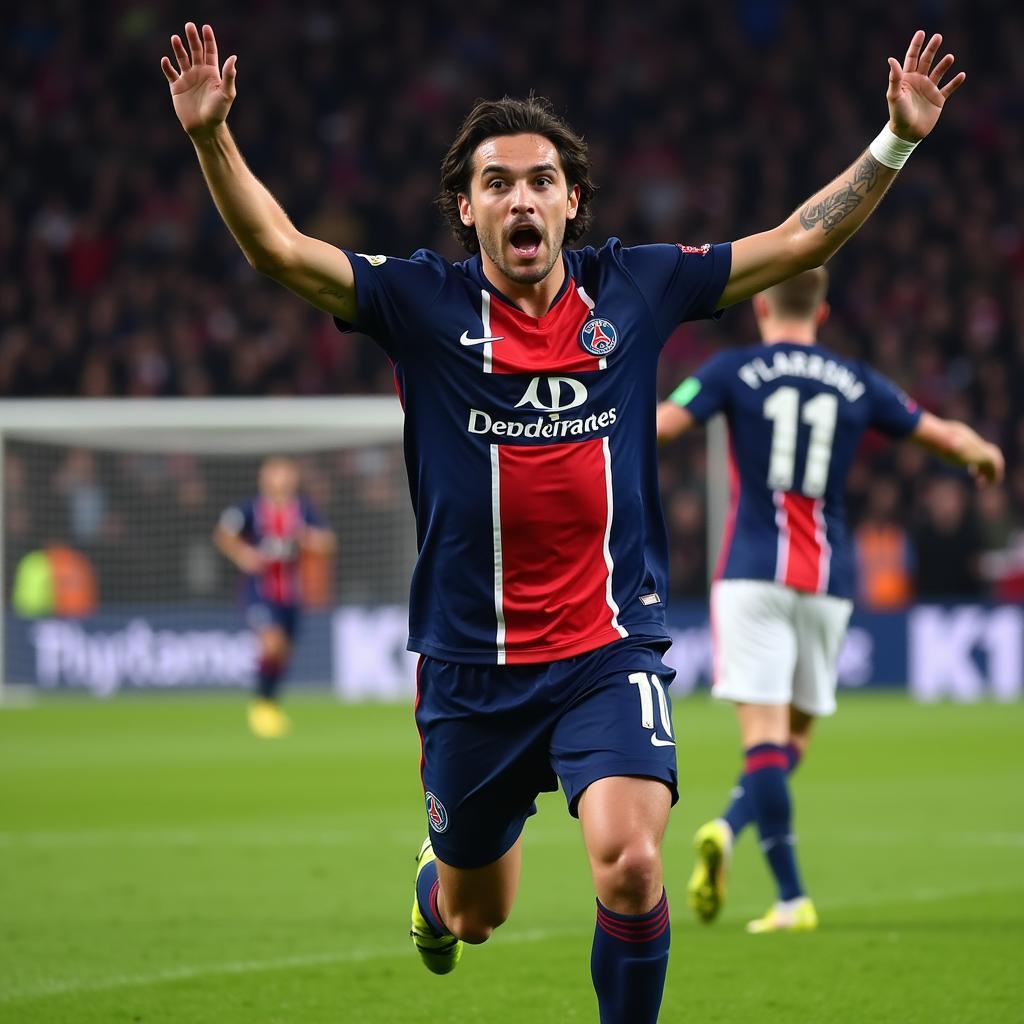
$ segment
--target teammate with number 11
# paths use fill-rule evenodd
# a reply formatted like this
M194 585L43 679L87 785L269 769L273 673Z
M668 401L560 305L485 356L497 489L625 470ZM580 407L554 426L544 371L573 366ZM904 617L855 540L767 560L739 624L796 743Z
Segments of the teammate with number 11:
M845 525L844 492L848 471L863 432L872 427L894 438L907 437L955 463L969 468L980 484L998 481L1003 475L1003 454L964 424L923 412L899 389L862 362L843 358L816 344L816 329L827 316L827 271L820 267L788 280L754 297L754 308L763 344L718 353L685 381L658 410L658 440L668 441L722 411L730 432L731 507L711 598L714 645L714 696L735 702L746 761L728 810L696 832L697 863L690 880L688 900L701 921L711 922L721 907L733 842L745 825L756 821L763 851L778 888L778 900L764 917L749 923L748 931L813 930L818 919L797 870L788 779L806 750L814 717L834 713L837 659L851 612L854 587L853 553Z
M190 23L162 64L177 115L190 137L219 212L252 264L350 328L372 335L392 360L406 415L405 447L420 548L410 599L410 648L420 653L416 718L424 748L421 765L429 837L419 855L411 922L413 944L429 970L442 975L457 966L465 943L483 943L510 913L519 882L523 829L538 793L562 784L571 814L579 817L597 901L591 969L602 1024L652 1024L658 1017L668 960L670 929L660 850L677 780L664 651L667 544L658 491L655 425L657 359L679 321L704 317L828 259L873 211L911 149L931 131L964 74L942 81L954 57L936 58L941 37L915 33L903 67L890 58L887 126L847 170L776 227L729 244L624 246L614 237L599 247L570 248L585 231L595 190L585 143L541 99L482 101L469 113L442 162L439 204L470 258L456 264L422 249L408 259L343 250L300 232L247 167L225 123L236 90L235 56L220 66L213 31Z

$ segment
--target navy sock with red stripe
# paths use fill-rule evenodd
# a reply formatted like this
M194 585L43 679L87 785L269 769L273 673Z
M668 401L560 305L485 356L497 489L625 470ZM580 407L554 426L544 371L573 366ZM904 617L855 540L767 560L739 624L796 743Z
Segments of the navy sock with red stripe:
M780 901L794 899L804 894L796 861L792 828L792 812L788 781L789 761L785 748L775 744L765 743L753 746L746 751L745 787L753 808L760 836L762 850L777 883Z
M266 700L275 700L283 673L283 665L278 658L262 657L259 662L257 691L260 697Z
M451 933L440 917L437 900L439 889L438 871L436 861L432 860L421 869L416 878L416 894L419 908L431 929L437 937L443 937Z
M732 798L730 805L722 816L730 827L734 839L738 838L741 831L755 820L753 805L747 794L746 773L744 768L731 794ZM801 756L799 749L793 744L789 742L784 749L788 760L787 774L791 775L800 762Z
M669 956L670 932L668 903L663 889L662 897L653 909L642 915L624 915L608 910L597 900L597 919L592 950L591 973L598 1000L601 1024L655 1024L661 1004Z

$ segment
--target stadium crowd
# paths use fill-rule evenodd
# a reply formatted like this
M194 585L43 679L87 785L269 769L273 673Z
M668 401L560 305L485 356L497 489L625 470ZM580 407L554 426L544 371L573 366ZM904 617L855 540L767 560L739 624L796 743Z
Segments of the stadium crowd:
M441 156L473 98L534 90L547 96L588 139L600 188L590 240L719 242L771 225L852 159L884 122L885 58L921 23L939 27L969 80L937 131L913 157L877 215L830 264L832 317L820 333L823 345L866 358L939 415L970 421L1008 453L1006 487L975 496L968 482L909 446L868 443L851 479L851 512L861 554L864 604L895 608L916 596L1012 594L1024 503L1024 83L1024 16L996 0L822 6L812 0L751 0L695 5L653 0L643 10L602 0L523 1L514 10L491 0L393 5L253 2L216 19L224 54L239 53L239 95L230 123L246 158L302 229L353 249L407 255L422 245L462 258L432 204ZM376 345L337 332L329 320L260 278L243 260L208 199L189 144L172 113L158 62L187 13L174 3L109 0L95 4L46 3L19 10L4 35L0 123L5 184L0 200L0 396L217 396L389 392L392 369ZM696 436L665 449L663 477L677 592L701 595L706 580L704 439ZM717 346L756 340L751 312L740 307L719 323L684 324L670 340L661 363L663 396ZM53 469L53 487L69 491L81 461ZM205 534L220 509L187 508ZM7 465L9 486L27 471Z

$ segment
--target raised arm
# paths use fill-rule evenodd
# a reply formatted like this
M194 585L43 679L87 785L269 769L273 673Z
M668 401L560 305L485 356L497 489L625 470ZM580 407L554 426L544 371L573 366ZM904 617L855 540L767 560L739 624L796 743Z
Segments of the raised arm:
M686 409L670 400L660 402L657 408L657 439L660 446L680 436L697 425L697 419Z
M204 24L201 35L195 24L188 22L185 29L188 48L177 34L170 38L178 69L165 55L160 64L168 83L176 114L193 143L207 184L218 210L250 264L322 310L352 323L357 315L357 303L353 271L346 255L334 246L299 232L276 200L248 168L225 122L236 93L236 55L229 56L221 69L213 27Z
M824 264L873 212L913 147L933 130L946 101L966 79L962 71L942 86L941 82L955 60L951 53L932 66L943 37L935 34L924 47L925 33L919 30L912 38L902 67L894 58L889 57L889 81L886 96L890 120L875 141L843 173L809 199L777 228L738 240L733 244L731 273L718 305L730 306L800 272Z
M242 572L249 575L259 574L265 567L265 562L258 549L244 540L241 536L222 523L218 523L213 534L213 539L216 547Z
M967 468L980 486L997 483L1003 479L1005 467L1003 454L997 446L985 440L966 424L956 420L946 420L924 411L910 439L954 464Z

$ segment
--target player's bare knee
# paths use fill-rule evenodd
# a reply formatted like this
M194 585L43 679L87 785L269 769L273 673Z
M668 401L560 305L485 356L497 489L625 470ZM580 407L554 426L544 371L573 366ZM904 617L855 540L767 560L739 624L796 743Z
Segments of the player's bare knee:
M612 902L620 905L639 906L650 901L652 894L660 891L662 872L660 853L654 842L644 839L631 841L599 852L593 863L594 874L599 896L605 904Z

